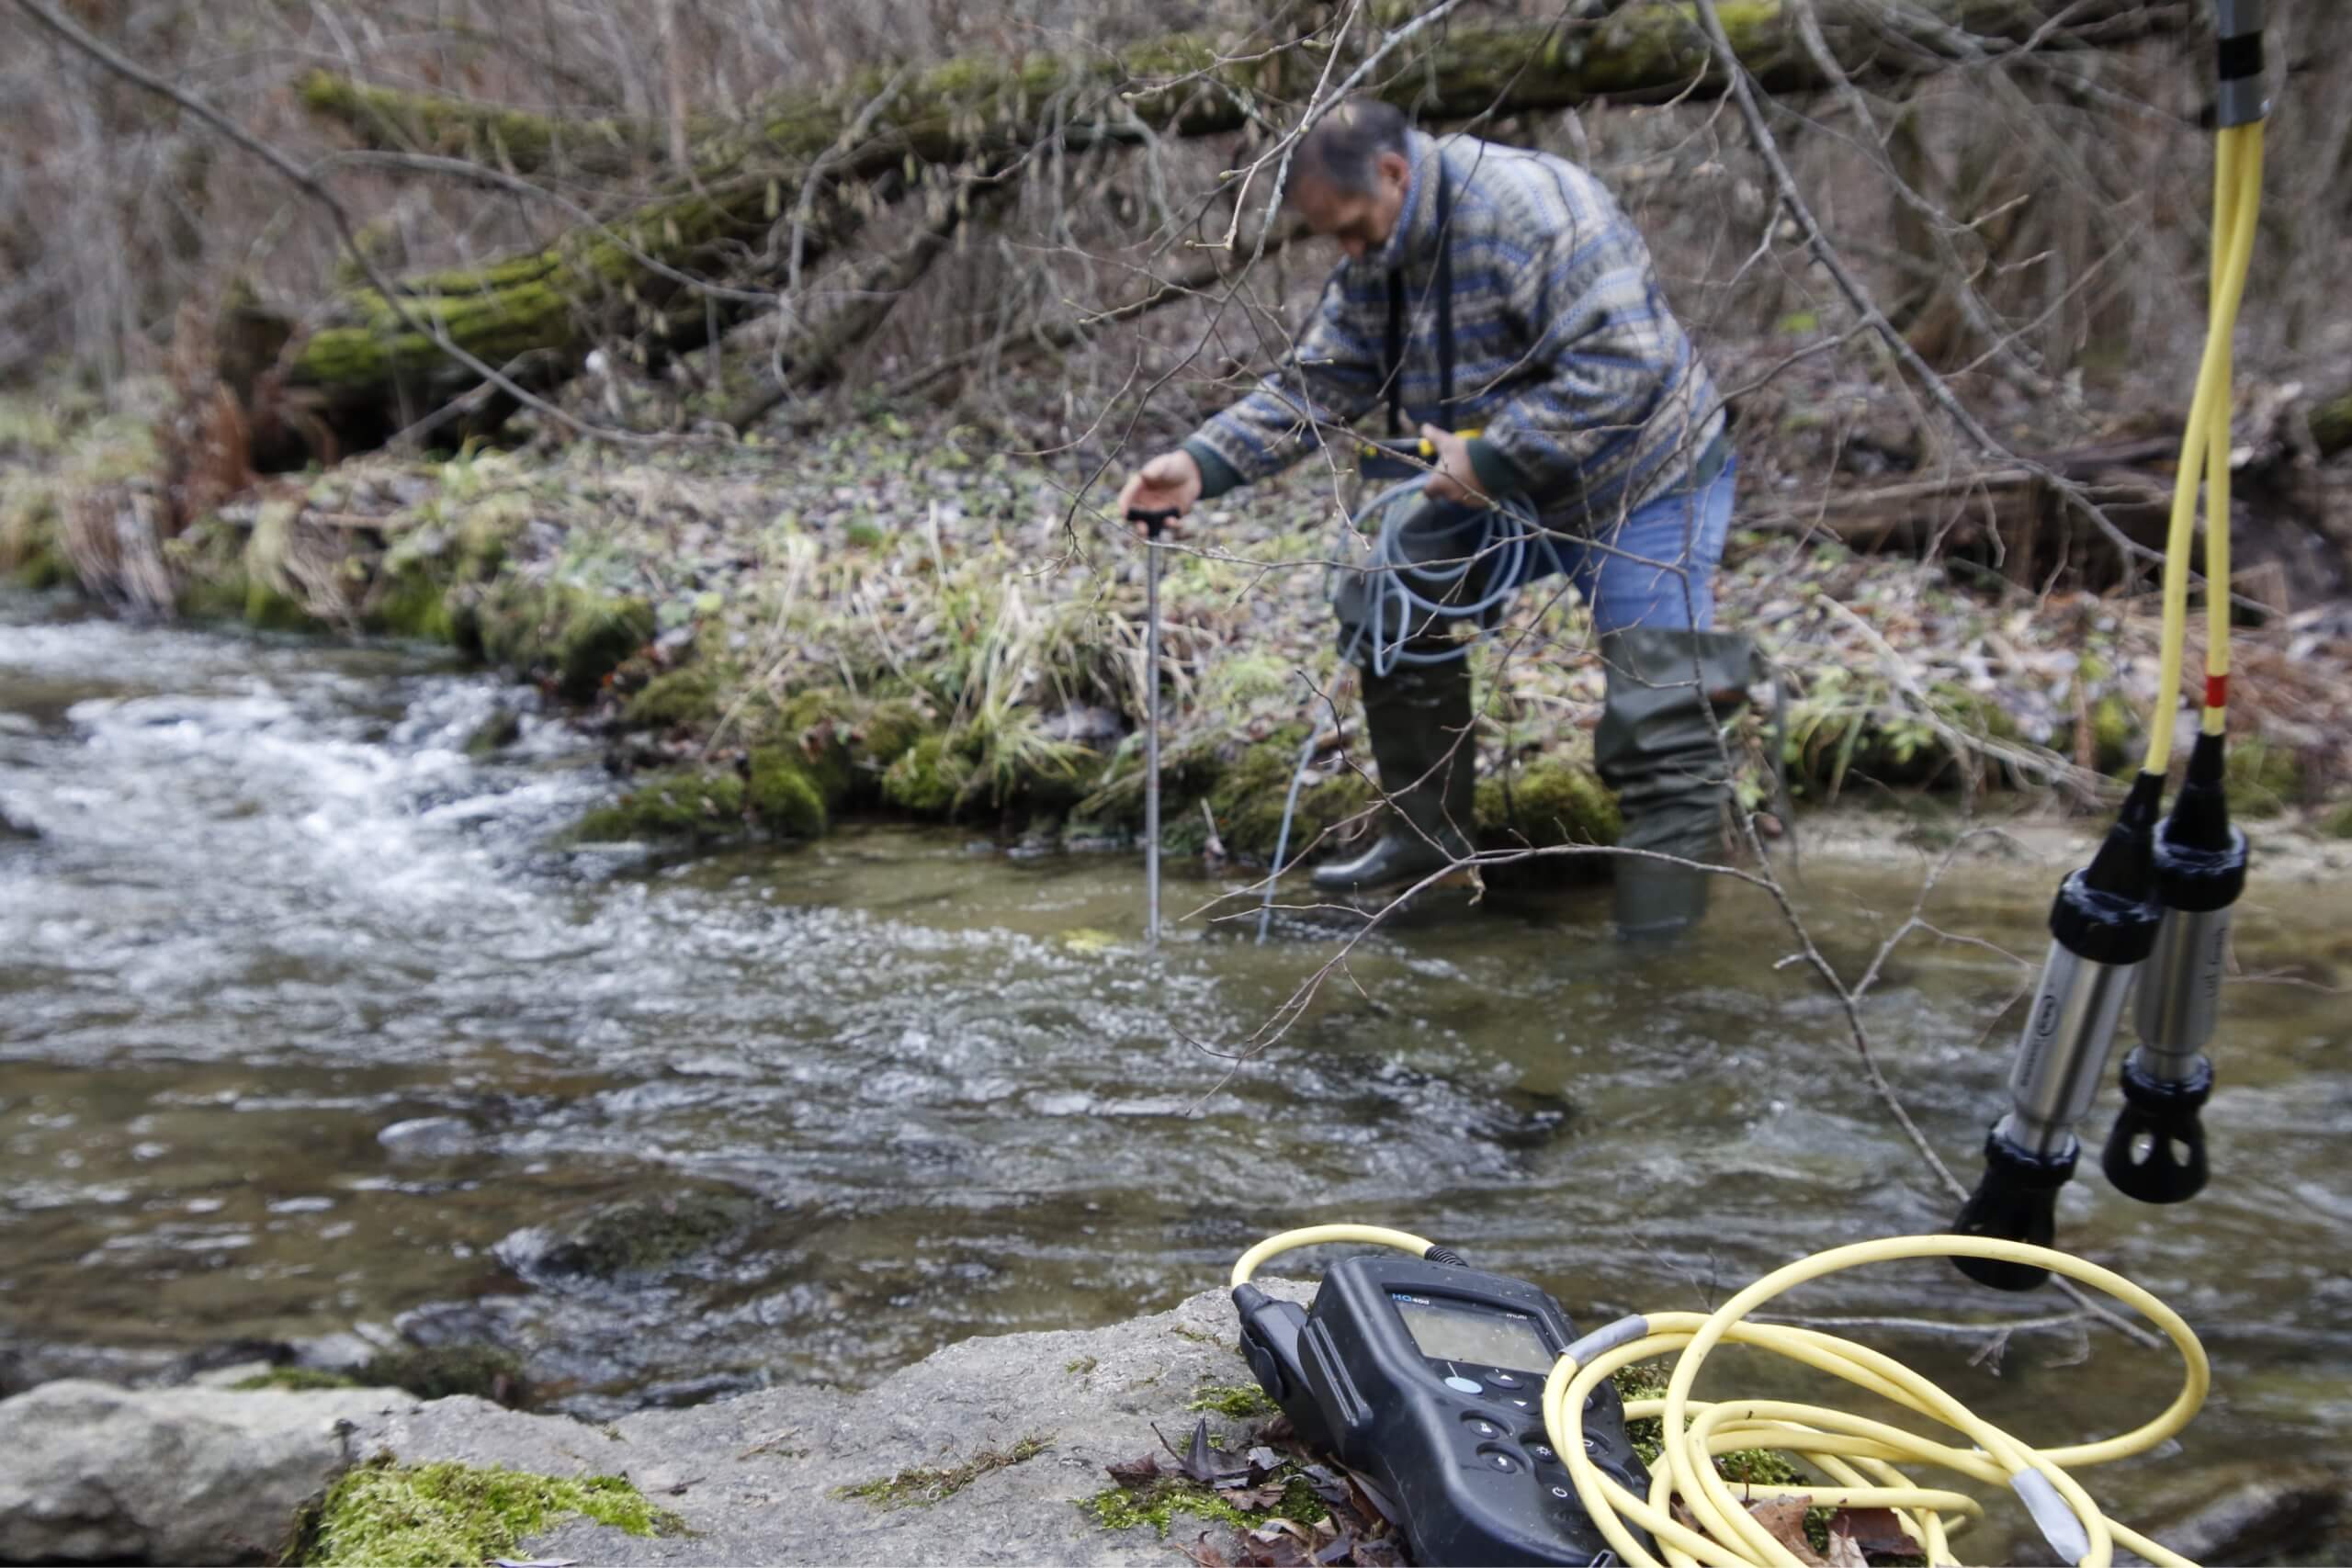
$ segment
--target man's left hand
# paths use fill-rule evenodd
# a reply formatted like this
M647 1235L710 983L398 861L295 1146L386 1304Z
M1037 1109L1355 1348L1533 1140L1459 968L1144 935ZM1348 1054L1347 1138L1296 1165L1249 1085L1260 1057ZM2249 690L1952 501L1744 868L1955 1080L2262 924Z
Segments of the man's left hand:
M1430 444L1435 452L1435 470L1425 484L1424 496L1432 501L1455 503L1489 504L1490 499L1477 482L1465 437L1426 423L1419 428L1419 435Z

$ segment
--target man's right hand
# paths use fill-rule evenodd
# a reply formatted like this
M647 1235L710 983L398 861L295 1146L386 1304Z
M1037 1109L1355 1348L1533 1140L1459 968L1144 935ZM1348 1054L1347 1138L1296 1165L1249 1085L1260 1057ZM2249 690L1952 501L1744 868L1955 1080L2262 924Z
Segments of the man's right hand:
M1181 448L1153 457L1125 481L1119 497L1122 517L1131 510L1167 511L1188 513L1200 496L1204 479L1193 456Z

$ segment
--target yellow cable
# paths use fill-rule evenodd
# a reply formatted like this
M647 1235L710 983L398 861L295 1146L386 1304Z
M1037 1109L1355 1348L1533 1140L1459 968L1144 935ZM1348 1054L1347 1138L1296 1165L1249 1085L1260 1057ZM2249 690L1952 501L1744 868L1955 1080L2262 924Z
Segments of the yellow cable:
M2226 729L2227 682L2231 668L2229 586L2231 582L2230 436L2228 420L2209 421L2211 443L2207 533L2207 671L2210 692L2218 687L2222 700L2205 704L2202 721L2203 732L2220 737ZM2248 267L2258 219L2264 153L2262 121L2223 131L2222 137L2244 139L2226 216L2217 213L2216 225L2231 233L2233 251L2243 245ZM2221 377L2224 388L2233 380L2231 344L2223 340ZM2218 262L2214 292L2220 292Z
M2214 241L2208 331L2182 446L2166 541L2159 683L2144 770L2162 774L2169 765L2185 654L2188 570L2200 481L2209 481L2209 552L2219 539L2221 567L2227 567L2228 452L2233 335L2248 274L2258 217L2263 125L2256 123L2225 129L2216 136ZM2227 578L2215 576L2215 561L2208 555L2209 673L2226 674ZM2225 719L2225 712L2206 717L2209 729Z
M2074 1558L2082 1568L2108 1568L2119 1545L2164 1568L2195 1568L2183 1558L2108 1518L2070 1472L2147 1451L2178 1433L2201 1405L2210 1383L2209 1361L2189 1325L2154 1295L2110 1270L2052 1249L1988 1237L1928 1235L1882 1239L1836 1248L1774 1270L1709 1314L1663 1311L1627 1324L1625 1336L1581 1362L1562 1355L1546 1377L1541 1403L1546 1432L1587 1511L1622 1560L1634 1568L1802 1568L1799 1559L1744 1506L1750 1496L1804 1495L1815 1505L1888 1507L1933 1564L1951 1563L1951 1536L1984 1509L1967 1493L1919 1484L1896 1466L1930 1467L2026 1495L2044 1532L2080 1533ZM1804 1282L1865 1264L1952 1256L1984 1258L2045 1269L2098 1289L2143 1314L2171 1339L2185 1361L2183 1387L2165 1410L2136 1428L2094 1442L2039 1450L1982 1419L1940 1387L1893 1358L1826 1332L1744 1321L1766 1303ZM1695 1401L1691 1392L1708 1353L1724 1342L1766 1349L1830 1374L1960 1434L1956 1444L1835 1408L1781 1400ZM1598 1468L1582 1445L1585 1401L1619 1368L1671 1355L1675 1360L1665 1396L1627 1402L1628 1419L1659 1418L1662 1442L1646 1496L1629 1492ZM1233 1267L1232 1285L1245 1284L1267 1259L1300 1247L1330 1242L1365 1243L1425 1256L1432 1243L1386 1227L1338 1224L1285 1232L1251 1247ZM1758 1446L1785 1451L1826 1475L1827 1484L1733 1485L1714 1470L1713 1454ZM1658 1551L1649 1551L1635 1531L1646 1531Z

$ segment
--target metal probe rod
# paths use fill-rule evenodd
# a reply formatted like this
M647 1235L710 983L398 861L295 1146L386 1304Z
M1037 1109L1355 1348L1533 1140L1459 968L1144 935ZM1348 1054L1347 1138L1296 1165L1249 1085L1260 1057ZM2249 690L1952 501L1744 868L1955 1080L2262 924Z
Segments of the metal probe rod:
M1145 671L1147 692L1146 728L1145 833L1147 840L1147 949L1156 947L1160 931L1159 718L1159 588L1160 569L1159 538L1166 523L1179 513L1172 510L1129 509L1127 519L1143 524L1146 530L1147 631Z

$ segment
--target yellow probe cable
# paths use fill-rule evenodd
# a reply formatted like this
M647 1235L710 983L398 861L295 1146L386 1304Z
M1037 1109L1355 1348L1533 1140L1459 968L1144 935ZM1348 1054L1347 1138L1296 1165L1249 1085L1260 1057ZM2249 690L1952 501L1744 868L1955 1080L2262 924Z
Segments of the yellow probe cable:
M2210 272L2210 321L2179 459L2165 551L2160 676L2143 771L2160 774L2168 769L2183 672L2190 558L2200 480L2207 485L2207 675L2203 723L2206 732L2220 734L2226 724L2226 683L2229 668L2229 454L2233 333L2250 267L2258 216L2263 161L2263 122L2257 121L2220 130L2216 139L2213 255Z
M1634 1568L1801 1568L1800 1560L1744 1507L1749 1497L1803 1495L1814 1505L1888 1507L1934 1564L1951 1563L1949 1515L1982 1517L1983 1505L1964 1493L1917 1484L1896 1464L1928 1465L2018 1492L2044 1535L2083 1568L2108 1568L2117 1542L2163 1568L2195 1568L2185 1559L2108 1518L2068 1470L2145 1452L2180 1431L2204 1402L2210 1366L2193 1330L2157 1297L2114 1272L2056 1250L1990 1237L1931 1235L1882 1239L1832 1249L1782 1268L1747 1288L1712 1314L1660 1313L1622 1319L1584 1337L1553 1366L1541 1402L1550 1445L1564 1457L1579 1499L1621 1558ZM1973 1414L1958 1400L1893 1358L1826 1332L1742 1321L1766 1302L1810 1280L1867 1263L1966 1255L2043 1268L2096 1287L2142 1312L2172 1339L2187 1367L2181 1390L2165 1412L2137 1428L2097 1442L2039 1450ZM1722 1342L1749 1345L1809 1365L1954 1429L1964 1441L1957 1446L1834 1408L1779 1400L1692 1401L1690 1393L1707 1353ZM1647 1497L1634 1496L1601 1472L1582 1448L1584 1401L1619 1367L1669 1355L1678 1357L1665 1397L1626 1402L1627 1418L1660 1417L1663 1441ZM1424 1256L1433 1244L1405 1232L1363 1225L1322 1225L1283 1233L1254 1246L1235 1263L1230 1283L1243 1285L1268 1258L1298 1247L1331 1242L1365 1243ZM1713 1471L1712 1454L1761 1446L1789 1451L1830 1476L1836 1485L1732 1485ZM1641 1546L1636 1526L1658 1542L1664 1561ZM1693 1525L1674 1516L1678 1500Z

